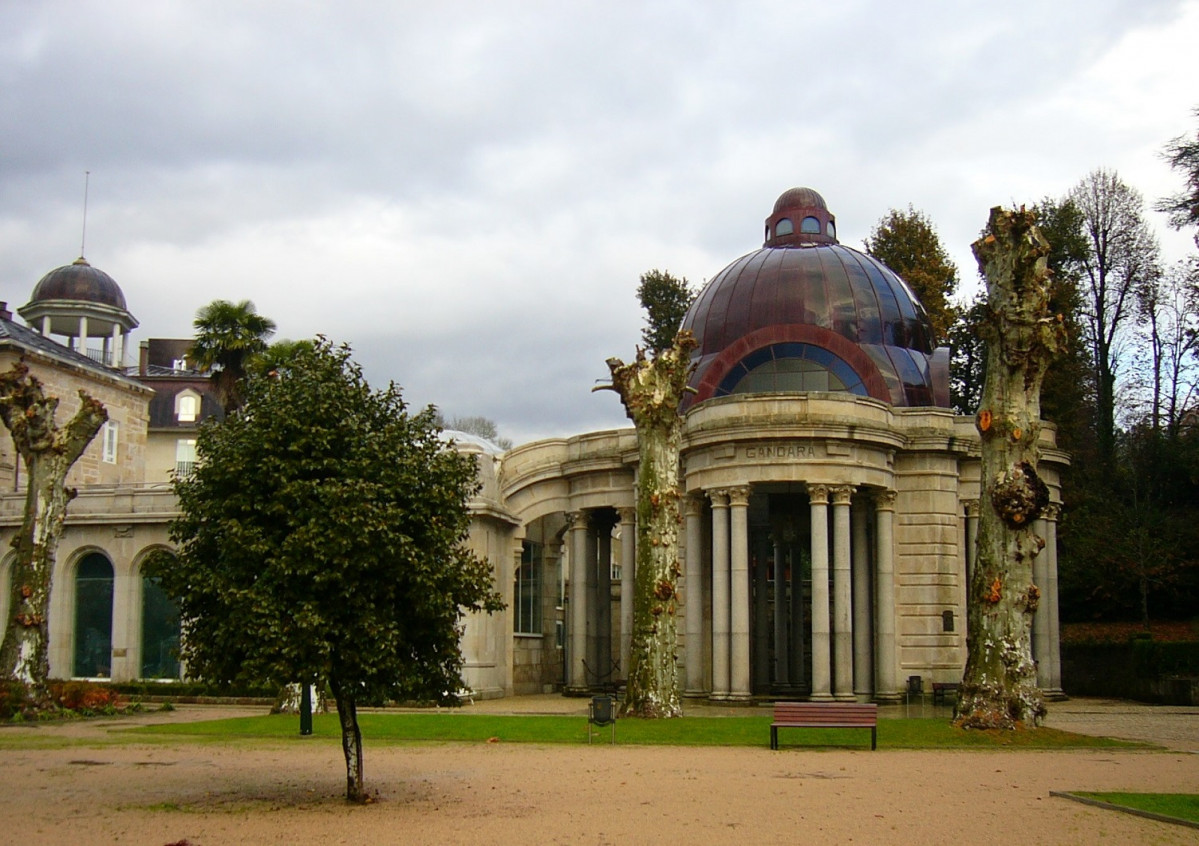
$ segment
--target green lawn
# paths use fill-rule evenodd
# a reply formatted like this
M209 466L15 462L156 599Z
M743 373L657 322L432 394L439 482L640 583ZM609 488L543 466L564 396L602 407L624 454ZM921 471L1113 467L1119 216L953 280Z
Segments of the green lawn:
M1116 806L1189 821L1199 825L1199 794L1126 793L1122 792L1091 792L1075 791L1074 795L1110 804Z
M586 743L588 722L581 716L509 716L437 712L425 713L360 713L360 723L366 744L436 741L484 742L494 738L501 742ZM985 732L954 729L947 720L911 719L889 719L878 722L878 747L885 748L1001 748L1066 749L1108 747L1134 747L1144 745L1042 728L1013 732ZM769 746L770 715L740 717L688 717L672 720L623 719L616 724L616 735L618 744L701 746ZM299 739L297 716L261 716L130 728L121 734L163 734L212 739ZM866 729L783 729L779 734L781 747L841 747L869 749L870 737ZM336 715L315 715L313 735L333 738L341 736ZM610 728L597 729L597 742L609 742Z

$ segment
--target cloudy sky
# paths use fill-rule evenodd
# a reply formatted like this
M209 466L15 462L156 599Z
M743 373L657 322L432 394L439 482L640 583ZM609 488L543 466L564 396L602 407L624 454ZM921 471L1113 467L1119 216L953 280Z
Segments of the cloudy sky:
M610 355L632 356L642 322L634 293L640 273L656 266L700 283L761 243L763 221L781 191L802 184L820 190L837 216L842 242L856 248L887 209L912 205L930 215L970 286L977 274L968 249L992 206L1061 195L1095 167L1114 168L1150 202L1183 186L1158 155L1169 138L1196 130L1195 44L1199 42L1199 2L1094 0L1016 2L622 2L268 2L3 0L0 4L0 299L22 306L41 275L79 255L85 171L91 171L85 256L118 280L141 327L133 337L189 337L195 309L216 298L253 300L289 339L322 334L351 344L373 382L397 381L413 404L437 403L449 416L482 414L517 441L625 424L616 395L590 392ZM1150 211L1168 260L1180 258L1194 244Z

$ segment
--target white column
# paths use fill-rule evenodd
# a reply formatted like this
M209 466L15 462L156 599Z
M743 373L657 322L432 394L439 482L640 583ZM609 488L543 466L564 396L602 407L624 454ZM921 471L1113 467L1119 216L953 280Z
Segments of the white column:
M749 487L736 487L729 490L730 516L730 540L731 582L730 595L731 617L730 660L730 695L732 699L747 700L751 697L750 644L750 583L748 541L748 509Z
M1051 667L1049 688L1046 692L1053 698L1066 698L1062 687L1060 653L1060 632L1058 580L1058 555L1056 526L1061 512L1061 505L1056 503L1048 506L1045 512L1046 530L1046 546L1048 570L1047 575L1047 592L1042 594L1041 602L1047 604L1049 613L1048 626L1049 655Z
M855 697L862 701L868 701L873 691L872 636L871 565L868 542L868 513L865 502L858 498L851 508L852 530L853 614L854 688Z
M729 543L729 495L724 491L711 491L710 495L712 511L712 573L712 699L727 699L730 691L730 573L731 567Z
M828 517L829 487L824 485L809 485L811 524L811 562L812 584L811 590L812 614L811 624L812 654L812 686L810 698L815 701L826 701L831 699L831 656L829 574Z
M123 367L123 335L120 324L114 324L111 339L111 357L109 364L114 367L119 368Z
M832 487L833 509L833 614L834 698L843 701L854 701L853 678L853 648L850 549L851 531L850 522L851 486Z
M79 332L79 336L77 342L77 351L86 356L88 352L88 319L86 315L81 315L78 322Z
M611 579L612 557L611 552L613 523L603 519L595 528L598 550L596 570L597 596L597 659L595 668L598 683L609 684L616 680L612 658L612 588Z
M966 586L967 606L969 601L970 589L970 580L973 574L977 553L977 543L979 519L979 499L964 501L966 513L966 548L965 552L966 580Z
M703 652L702 555L702 502L695 496L686 496L682 502L685 516L685 582L683 594L683 606L685 637L685 696L698 696L703 693L704 683Z
M893 529L896 491L883 491L876 496L876 551L875 574L876 626L875 699L882 701L898 701L901 695L897 685L897 638L895 614Z
M51 333L51 327L52 323L50 315L44 315L41 322L41 334L46 337L49 337Z
M599 666L598 591L597 564L597 540L592 511L588 513L587 529L584 534L585 540L584 566L585 570L585 590L587 613L585 624L587 639L584 683L589 687L594 686L598 681Z
M588 521L586 511L567 513L567 519L571 527L568 649L569 671L567 679L567 687L576 692L586 690L585 663L587 651L587 622L588 616L586 564Z
M621 533L621 584L620 607L620 660L623 676L627 681L630 671L631 639L633 628L633 617L635 589L635 566L636 542L635 509L628 507L619 509Z
M1047 521L1042 519L1033 523L1033 530L1036 535L1046 540L1046 545L1034 558L1032 564L1032 580L1040 594L1032 622L1032 638L1033 656L1036 662L1036 678L1038 687L1045 691L1049 688L1052 671L1052 662L1050 656L1050 644L1048 634L1049 621L1048 582L1048 564L1049 552L1047 540Z

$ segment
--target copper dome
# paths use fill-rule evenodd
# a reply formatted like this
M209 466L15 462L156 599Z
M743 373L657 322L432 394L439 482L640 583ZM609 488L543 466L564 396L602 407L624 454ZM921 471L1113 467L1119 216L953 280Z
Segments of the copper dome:
M696 391L683 406L732 393L810 390L846 391L900 406L948 406L948 349L934 350L932 329L925 311L904 281L881 262L837 242L832 218L821 196L811 189L797 188L781 194L767 223L766 246L731 263L705 286L681 324L696 336L695 370L689 383ZM794 231L777 232L781 220L792 221Z
M71 264L50 271L36 284L28 306L53 301L76 301L108 306L127 311L125 296L116 281L103 271L92 266L81 256Z

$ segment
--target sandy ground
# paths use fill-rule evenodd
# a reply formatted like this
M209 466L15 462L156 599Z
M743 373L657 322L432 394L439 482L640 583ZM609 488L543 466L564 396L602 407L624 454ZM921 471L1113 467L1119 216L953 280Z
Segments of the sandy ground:
M50 742L62 734L79 742L67 748L0 748L2 843L53 844L285 844L606 844L801 843L813 838L830 843L917 844L1198 844L1199 831L1092 808L1048 795L1050 791L1089 790L1199 792L1199 710L1085 700L1057 705L1049 722L1062 728L1158 741L1169 751L1003 752L854 750L839 751L769 750L766 736L761 749L714 749L492 744L437 744L401 747L366 746L366 781L379 800L364 807L343 802L344 772L340 746L327 738L263 746L187 742L112 745L113 732L130 725L130 720L3 728L0 741ZM553 697L531 697L472 706L481 711L585 713L585 703ZM190 720L245 713L244 709L182 708L170 714L139 716L137 722Z

